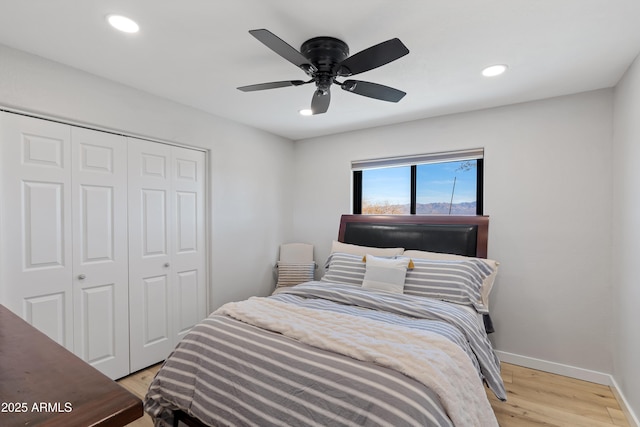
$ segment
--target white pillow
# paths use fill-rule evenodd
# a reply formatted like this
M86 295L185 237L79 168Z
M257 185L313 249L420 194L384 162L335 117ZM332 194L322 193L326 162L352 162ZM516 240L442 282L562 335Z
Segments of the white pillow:
M492 269L492 273L483 280L481 291L482 304L488 309L489 305L489 298L498 270L499 262L491 259L475 258L484 262ZM458 255L415 250L408 250L403 253L403 256L415 259L442 260L463 260L474 259L473 257L469 257Z
M366 254L366 269L362 287L386 291L394 293L403 293L405 277L410 258L403 258L393 259L376 257L370 254Z
M343 243L334 240L332 243L331 253L344 253L364 256L368 254L381 257L383 256L390 257L400 255L404 252L404 248L380 248L363 246Z

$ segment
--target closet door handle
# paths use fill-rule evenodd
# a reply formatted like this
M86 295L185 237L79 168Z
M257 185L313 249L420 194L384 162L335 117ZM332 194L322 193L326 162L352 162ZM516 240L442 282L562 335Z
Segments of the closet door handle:
M169 266L170 268L170 263L166 262L164 265L164 267L168 268Z
M84 274L80 274L79 276L78 274L78 279L80 280L84 280L86 277L86 275Z

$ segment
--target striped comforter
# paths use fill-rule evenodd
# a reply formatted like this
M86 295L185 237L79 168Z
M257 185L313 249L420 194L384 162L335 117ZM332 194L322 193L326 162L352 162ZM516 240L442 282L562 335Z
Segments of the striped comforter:
M441 398L434 390L412 377L373 361L360 361L348 356L310 345L281 333L263 329L227 316L215 313L198 325L181 341L151 384L145 402L145 409L155 420L157 426L171 425L173 410L180 409L209 425L320 425L380 425L453 426L452 421ZM378 292L354 286L321 282L310 282L286 290L269 298L283 306L301 307L355 319L352 328L357 329L357 317L366 319L367 326L388 324L398 328L437 334L458 345L469 357L479 384L483 378L499 399L505 399L505 392L499 373L499 364L482 327L472 314L452 304L424 298Z

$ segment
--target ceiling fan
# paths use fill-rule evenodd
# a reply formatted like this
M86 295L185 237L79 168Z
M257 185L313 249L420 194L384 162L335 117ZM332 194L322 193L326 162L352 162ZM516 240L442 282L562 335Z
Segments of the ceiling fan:
M349 49L347 43L332 37L315 37L303 43L299 51L266 29L255 29L248 32L269 48L304 71L311 78L307 80L295 80L271 82L238 87L243 92L255 91L315 83L317 88L313 96L311 104L311 110L313 115L325 113L328 109L331 97L330 86L334 83L349 92L376 99L391 102L398 102L407 94L397 89L375 83L350 79L340 82L335 79L351 76L365 72L381 66L405 56L409 51L403 43L397 38L391 39L349 56Z

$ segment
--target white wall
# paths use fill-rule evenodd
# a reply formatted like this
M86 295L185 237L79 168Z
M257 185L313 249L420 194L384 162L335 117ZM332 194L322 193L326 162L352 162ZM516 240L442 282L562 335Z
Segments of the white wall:
M293 142L288 140L205 113L35 56L0 45L0 107L7 107L58 118L64 121L120 131L129 134L174 142L210 150L210 176L211 234L210 308L215 309L224 302L242 299L255 294L268 294L273 284L272 266L275 262L279 245L290 237L292 202L290 186L292 176L290 165L293 160Z
M637 259L640 252L640 65L640 59L636 59L615 90L614 119L613 170L613 227L612 282L615 286L613 320L616 332L614 342L614 377L635 414L640 414L640 335L640 264Z
M316 261L322 264L328 254L331 240L336 238L340 215L351 211L351 160L435 152L446 150L485 147L484 205L486 214L490 216L489 256L502 262L492 297L492 314L497 332L491 336L500 351L610 374L612 370L610 258L611 248L611 168L612 90L603 90L576 95L462 114L447 116L297 142L295 147L297 195L294 206L294 236L316 245Z

